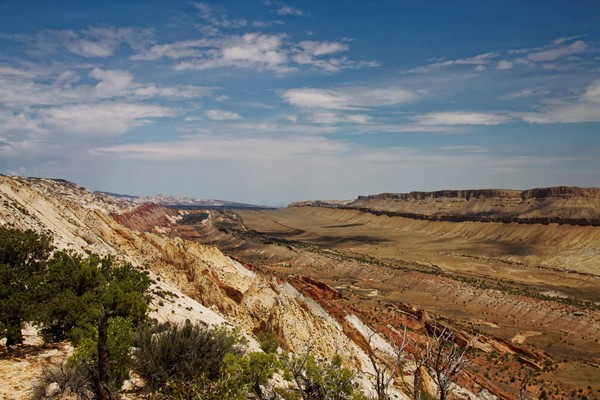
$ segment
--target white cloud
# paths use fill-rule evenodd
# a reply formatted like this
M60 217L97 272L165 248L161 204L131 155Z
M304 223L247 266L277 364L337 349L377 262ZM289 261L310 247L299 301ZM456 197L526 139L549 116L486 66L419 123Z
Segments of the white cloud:
M88 75L99 82L94 85L79 84L79 76L73 71L63 71L57 76L41 74L26 70L0 68L0 98L5 105L13 107L29 107L47 105L55 105L81 103L89 103L99 99L146 99L153 98L188 99L204 97L212 93L216 88L196 86L192 85L158 86L154 84L143 84L135 81L133 75L129 72L124 70L93 68Z
M301 88L299 89L289 89L283 92L282 98L291 105L303 108L345 109L351 109L356 107L351 106L352 100L350 95L338 91L332 90L305 88Z
M472 66L481 68L486 66L497 56L497 52L489 52L470 57L458 59L438 61L427 65L414 68L408 71L409 72L423 73L430 72L438 68L450 67L455 66Z
M378 134L385 133L413 133L417 132L440 133L453 133L458 131L457 126L443 125L425 125L414 122L409 123L375 123L358 125L354 128L357 133L370 134L374 133Z
M232 19L228 18L224 10L220 7L200 2L192 2L191 4L198 10L200 11L202 18L206 21L211 25L218 28L239 28L243 27L247 25L248 21L244 19Z
M413 91L397 86L391 86L387 87L346 87L334 89L299 88L286 90L281 94L285 101L294 106L302 108L341 110L349 110L373 107L391 106L409 102L417 99L418 95Z
M271 35L255 33L248 33L229 42L228 45L222 48L222 53L223 59L235 62L240 61L248 61L252 63L264 63L268 65L279 65L287 62L287 56L285 52L281 51L283 35Z
M448 60L441 58L432 59L434 62L408 70L405 72L420 73L430 73L442 69L464 67L478 71L483 71L488 70L491 66L498 70L504 70L511 69L517 66L532 66L538 63L542 63L541 67L547 69L553 69L562 68L560 66L547 63L553 61L563 61L570 56L586 52L588 45L582 40L572 41L578 37L569 37L556 39L546 46L520 49L491 51L470 57Z
M303 15L303 12L300 10L299 9L287 6L282 6L284 7L280 7L277 11L277 14L282 15L299 15L299 16Z
M557 101L548 104L543 107L537 112L525 113L521 115L524 121L532 123L548 124L549 123L571 123L594 122L600 122L600 80L594 80L582 94L573 99Z
M209 119L218 121L231 120L241 119L242 117L238 114L234 112L230 112L225 110L217 109L210 109L212 110L207 110L205 114Z
M501 60L497 63L496 67L497 69L502 70L510 69L513 67L514 63L506 60Z
M364 124L370 122L370 117L365 114L346 114L342 113L330 112L322 111L324 112L317 112L309 114L309 118L311 122L322 124L352 123L359 124Z
M419 96L417 93L411 90L398 86L390 85L392 86L380 87L355 87L343 88L348 94L357 91L353 95L359 105L370 107L389 106L401 104L416 100Z
M549 92L548 90L541 88L526 88L521 90L509 93L501 98L505 100L510 100L519 98L537 96L542 96L548 94Z
M487 153L489 150L489 148L480 146L468 145L456 145L452 146L443 146L439 148L442 150L454 152L475 153Z
M235 162L254 162L298 159L302 159L310 154L324 156L340 153L348 149L348 145L342 142L334 141L318 136L288 135L284 137L248 137L204 135L200 136L197 135L170 142L130 144L110 146L99 149L100 152L115 154L128 158L147 160L175 161L196 160L229 160Z
M110 40L97 40L77 39L74 37L70 37L74 40L69 40L65 46L73 53L86 57L108 57L112 55L116 49L118 42Z
M505 115L493 113L458 112L439 112L437 113L430 113L414 116L413 120L419 124L424 126L437 125L441 126L448 125L499 125L510 121L509 117Z
M292 43L285 34L272 34L253 32L240 35L216 35L208 38L153 45L131 57L131 59L153 61L164 57L179 61L175 66L175 70L202 70L226 67L268 69L281 73L293 71L297 65L309 65L325 72L336 72L343 69L373 67L379 64L372 61L357 61L344 57L335 57L331 55L350 50L346 43L327 41L302 41L298 43Z
M196 99L210 95L215 89L215 88L190 85L182 85L162 87L160 86L151 85L149 86L140 86L133 91L133 94L137 97L144 99L159 97L157 98L182 99Z
M38 123L30 118L23 112L19 112L15 113L8 110L0 109L0 136L4 135L7 137L13 133L20 134L24 133L28 135L34 134L41 131L41 128Z
M289 124L289 119L284 116L281 118L276 118L272 121L266 121L252 122L244 120L223 121L218 124L218 133L224 136L239 137L241 132L246 137L278 137L300 135L313 136L317 136L335 132L339 130L338 126L321 124L321 125L298 123ZM203 124L182 128L182 132L191 135L205 135L209 136L215 134L215 127L208 124Z
M164 57L172 59L177 59L193 57L200 57L203 53L203 48L210 47L216 47L216 42L213 40L206 40L200 39L198 40L185 40L167 44L153 45L132 56L131 59L136 60L140 60L153 61Z
M349 46L345 43L339 42L330 42L306 41L302 41L297 44L301 49L309 53L314 56L318 56L337 53L349 50Z
M288 65L288 57L287 52L283 47L284 35L278 34L247 33L240 36L231 36L218 39L202 41L191 41L182 46L178 43L172 44L180 50L177 54L178 58L189 58L189 60L180 62L175 66L175 70L200 70L224 67L230 67L268 69L283 73L292 70ZM153 54L162 54L167 56L173 52L168 45L163 45L162 49L158 52L150 50ZM185 53L185 57L178 57ZM195 55L190 58L191 53Z
M7 65L0 65L0 77L5 77L18 78L20 79L25 78L34 79L38 74L34 71L17 68Z
M567 56L581 53L585 52L587 47L585 41L579 40L567 45L561 45L565 40L557 42L551 47L541 51L532 52L527 55L527 59L534 62L540 62L553 61L560 58Z
M373 111L378 108L394 106L412 101L418 98L417 94L407 89L398 86L378 87L349 86L333 89L299 88L287 90L281 93L281 97L289 104L302 110L307 121L318 124L326 124L330 125L339 124L370 124L374 122L373 117L364 112L358 113L351 111ZM374 130L379 125L374 124Z
M95 91L99 97L111 97L123 95L132 88L134 81L133 75L131 75L128 71L118 70L106 70L95 68L90 72L89 76L100 81L95 87Z
M282 118L294 124L296 124L298 121L298 116L296 115L283 115Z
M355 61L351 60L346 57L333 57L329 55L347 51L349 47L347 43L342 42L312 41L301 41L296 47L291 50L292 54L291 59L298 64L303 65L310 65L322 71L330 73L337 72L343 69L353 68L374 67L380 65L372 61Z
M87 28L79 32L71 30L64 30L60 31L52 30L43 31L39 32L35 35L17 35L18 39L25 43L29 50L29 52L43 54L58 52L65 48L72 53L87 58L106 58L112 56L122 45L126 45L134 50L138 50L148 45L154 38L154 32L150 29L141 29L129 27L97 26Z
M62 104L86 98L92 97L93 88L89 86L72 86L70 82L57 81L53 82L49 77L30 71L24 69L23 74L15 74L14 71L0 71L0 98L3 105L11 107L24 107L36 105L45 105Z
M173 116L175 112L169 108L160 106L128 103L113 103L85 104L69 105L40 109L38 112L40 124L58 133L62 132L82 136L117 136L127 132L132 126L138 126L148 123L150 119Z

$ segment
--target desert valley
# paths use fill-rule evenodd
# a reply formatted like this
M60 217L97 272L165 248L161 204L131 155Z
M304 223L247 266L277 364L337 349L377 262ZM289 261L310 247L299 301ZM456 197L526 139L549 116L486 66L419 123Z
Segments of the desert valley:
M2 225L51 233L57 248L113 255L149 272L153 278L151 316L159 321L188 319L238 327L252 342L260 331L272 334L280 348L301 353L308 342L322 358L340 354L367 391L373 390L372 349L377 349L378 362L385 365L402 339L404 328L410 341L405 354L415 353L437 327L444 326L459 345L473 344L467 367L458 375L454 398L504 399L525 398L598 398L600 367L600 271L600 190L560 187L519 192L490 190L374 195L351 201L315 201L294 203L282 209L223 210L188 205L145 203L90 191L68 181L2 176L0 183L0 219ZM50 364L63 362L71 350L66 345L36 348L32 345L20 353L3 353L0 366L4 380L0 395L10 399L10 393L30 393L34 379ZM393 395L404 399L408 392L400 374L412 379L410 356L393 381ZM435 397L435 384L428 378L424 391ZM137 398L134 391L123 396Z

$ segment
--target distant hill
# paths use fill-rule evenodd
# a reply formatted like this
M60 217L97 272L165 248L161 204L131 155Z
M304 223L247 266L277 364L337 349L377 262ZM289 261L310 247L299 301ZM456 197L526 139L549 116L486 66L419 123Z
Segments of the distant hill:
M456 190L446 190L430 192L387 193L365 196L359 196L356 200L348 202L326 202L320 201L293 203L289 206L311 206L350 209L357 209L367 212L418 219L449 221L514 222L523 223L561 223L577 225L600 225L600 188L585 188L561 186L555 187L530 189L525 191L501 189Z
M229 209L262 210L271 209L273 207L220 200L170 196L165 196L160 194L153 196L137 196L99 191L95 194L109 196L114 198L127 200L140 204L149 203L158 204L166 207L187 208Z

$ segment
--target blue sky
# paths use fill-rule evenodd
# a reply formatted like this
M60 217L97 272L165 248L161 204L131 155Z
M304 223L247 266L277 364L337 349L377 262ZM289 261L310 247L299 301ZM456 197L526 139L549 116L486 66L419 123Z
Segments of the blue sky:
M561 185L600 186L600 3L596 1L284 1L5 1L0 1L0 173L70 179L91 189L142 195L159 193L277 205L300 199L353 198L360 194L467 188L524 188Z

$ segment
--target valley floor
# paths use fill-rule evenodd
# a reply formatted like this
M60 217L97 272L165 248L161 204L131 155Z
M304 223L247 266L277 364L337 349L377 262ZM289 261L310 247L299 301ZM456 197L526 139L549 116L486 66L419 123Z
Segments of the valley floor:
M296 207L272 211L241 211L236 214L211 212L210 223L179 234L202 242L216 244L229 254L258 267L265 273L283 277L294 275L308 276L325 282L345 295L339 306L362 310L364 318L375 324L390 320L390 310L396 304L409 305L467 330L481 333L523 350L540 366L550 366L538 374L541 386L555 393L567 394L574 390L585 389L589 398L600 397L600 343L600 238L600 228L557 225L533 225L468 222L464 223L419 221L396 217L376 216L358 211L308 207ZM475 364L473 373L484 375L479 381L484 387L487 383L502 392L512 393L524 364L507 362L491 357Z

